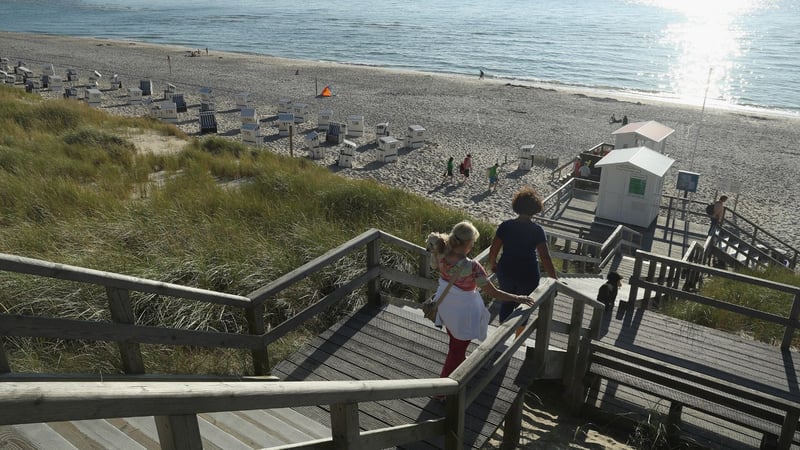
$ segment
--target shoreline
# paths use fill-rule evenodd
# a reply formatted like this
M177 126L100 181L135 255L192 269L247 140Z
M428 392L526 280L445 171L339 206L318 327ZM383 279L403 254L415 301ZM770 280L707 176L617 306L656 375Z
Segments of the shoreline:
M516 84L536 88L559 91L621 101L659 103L700 110L702 106L702 100L681 98L666 92L647 91L632 89L581 85L505 76L494 76L488 73L484 81L506 84ZM475 78L475 75L455 72L433 71L386 65L337 61L321 59L297 59L263 53L240 51L209 49L216 54L226 54L279 59L289 61L339 65L356 68L370 68L381 69L400 73L419 74L457 78L462 80ZM709 98L706 102L706 108L737 113L775 117L794 118L800 120L800 104L797 110L776 108L757 105L747 105L733 104ZM41 33L0 32L11 34L70 39L69 38L112 42L118 44L129 44L182 49L189 52L193 48L178 44L148 42L105 37L68 35Z
M305 157L302 135L314 127L319 109L332 109L338 122L350 115L364 115L365 136L350 139L357 144L354 168L339 168L332 153L315 162L347 177L366 178L423 195L444 205L468 211L470 215L496 223L512 216L509 198L523 184L533 185L544 197L554 190L548 185L550 169L534 165L531 171L516 170L516 153L521 145L535 145L534 154L558 158L561 165L600 142L614 143L611 133L620 126L608 124L609 115L628 115L630 122L654 120L676 130L667 140L666 153L676 161L666 176L664 194L680 195L674 188L677 169L702 173L698 193L689 198L708 202L717 192L738 200L732 207L773 234L799 248L800 218L791 205L800 198L800 147L800 116L722 109L707 104L701 123L700 107L626 96L619 93L489 78L482 80L464 75L428 73L351 64L290 59L212 50L198 57L185 57L188 47L106 39L0 32L0 46L10 58L21 59L38 74L41 64L52 63L60 73L71 67L78 70L83 80L93 69L102 72L103 108L113 114L147 115L148 107L125 105L125 91L107 91L110 73L119 73L126 87L137 85L139 79L152 78L156 100L168 81L185 93L190 112L181 114L178 126L192 136L197 135L198 88L212 87L217 95L219 135L238 140L239 117L233 100L237 92L249 92L260 117L266 145L279 153L289 154L287 138L277 138L276 112L278 99L285 98L310 105L311 120L298 126L294 142L294 155ZM404 134L407 125L421 125L426 131L424 148L400 150L398 163L376 163L374 125L388 121L393 136ZM465 184L440 184L446 159L451 156L458 161L471 152L475 163L474 176ZM501 163L500 184L496 192L489 193L482 168ZM325 85L331 85L336 96L322 99L316 96ZM738 195L726 188L732 179L742 185Z

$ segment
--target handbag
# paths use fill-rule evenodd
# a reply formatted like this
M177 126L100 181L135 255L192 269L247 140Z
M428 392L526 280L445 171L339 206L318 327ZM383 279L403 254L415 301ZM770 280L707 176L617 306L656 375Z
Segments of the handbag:
M431 299L423 303L422 306L424 317L435 323L438 311L438 307L441 302L446 296L452 286L454 282L456 277L453 277L438 299L438 300Z

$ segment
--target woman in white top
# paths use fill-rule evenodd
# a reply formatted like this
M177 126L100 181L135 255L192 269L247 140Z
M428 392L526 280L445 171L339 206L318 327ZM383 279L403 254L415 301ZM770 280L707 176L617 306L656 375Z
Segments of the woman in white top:
M428 239L440 272L439 287L436 294L437 300L452 279L454 283L445 297L439 304L436 325L444 325L450 337L448 353L440 377L448 377L466 358L466 351L471 339L485 340L488 327L489 315L478 289L497 299L530 305L534 302L528 296L511 294L496 288L489 279L486 271L480 263L471 259L466 256L472 249L480 234L471 222L465 221L455 225L450 234L432 233Z

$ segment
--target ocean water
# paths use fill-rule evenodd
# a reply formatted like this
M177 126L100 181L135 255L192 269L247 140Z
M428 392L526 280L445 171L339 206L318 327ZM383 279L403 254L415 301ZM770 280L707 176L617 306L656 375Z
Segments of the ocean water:
M0 0L0 30L120 39L277 56L297 59L317 60L476 76L482 69L488 77L630 92L690 104L729 107L758 107L800 114L800 0L488 0L346 0L342 1L216 0Z

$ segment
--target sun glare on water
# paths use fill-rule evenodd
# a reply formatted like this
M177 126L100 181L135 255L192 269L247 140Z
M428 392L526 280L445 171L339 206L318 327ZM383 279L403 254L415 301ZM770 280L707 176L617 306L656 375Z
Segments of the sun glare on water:
M709 101L736 102L732 94L733 86L740 86L746 81L734 78L739 69L736 65L743 53L747 51L750 37L740 27L740 19L754 11L768 6L768 0L643 0L639 2L675 13L680 18L668 26L661 34L662 44L674 50L674 57L669 63L668 73L662 75L662 88L666 91L672 92L681 99L693 103L699 103L707 95Z

